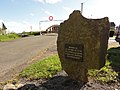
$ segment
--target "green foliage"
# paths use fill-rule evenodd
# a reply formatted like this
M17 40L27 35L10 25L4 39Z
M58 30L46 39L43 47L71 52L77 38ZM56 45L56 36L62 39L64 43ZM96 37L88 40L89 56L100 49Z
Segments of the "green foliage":
M16 34L14 33L10 33L12 34L0 35L0 41L6 41L13 40L18 38L20 37Z
M40 35L40 32L30 32L30 35Z
M32 32L26 32L24 31L20 34L25 34L29 36L41 35L40 34L40 32L36 32L30 31Z
M108 60L112 62L111 64L113 67L117 67L120 68L120 47L116 47L118 48L112 48L108 49L108 55L107 56Z
M61 66L60 61L57 55L53 55L55 56L52 56L42 60L40 60L26 68L20 73L20 77L24 77L31 80L32 79L34 79L47 78L51 77L56 73L62 69Z
M106 63L104 67L99 70L94 69L90 69L88 72L88 75L93 78L95 79L93 80L100 81L102 83L116 82L117 80L118 73L113 70L111 66L110 67L111 62L107 61L106 62Z
M102 68L99 70L94 70L96 69L92 70L89 70L88 74L89 76L94 78L95 80L100 81L104 83L105 82L106 83L113 82L117 81L118 78L116 77L119 77L120 73L120 47L116 47L118 48L112 48L108 49L107 58L106 65Z

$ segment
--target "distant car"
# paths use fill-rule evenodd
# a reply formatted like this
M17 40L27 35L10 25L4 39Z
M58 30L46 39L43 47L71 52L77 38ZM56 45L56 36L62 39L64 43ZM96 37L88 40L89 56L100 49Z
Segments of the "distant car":
M28 34L21 34L21 37L28 37Z
M114 22L110 22L110 30L109 37L113 37L115 33L115 23Z

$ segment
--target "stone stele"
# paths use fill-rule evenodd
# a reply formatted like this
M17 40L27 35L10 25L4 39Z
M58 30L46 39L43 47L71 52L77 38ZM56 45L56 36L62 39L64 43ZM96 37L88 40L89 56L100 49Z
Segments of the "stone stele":
M60 29L58 33L57 46L58 53L61 63L62 67L70 77L77 80L86 82L88 81L87 77L87 73L88 69L99 69L105 65L105 58L107 51L109 31L110 25L109 26L109 21L107 17L100 19L88 19L82 16L80 12L81 11L75 10L71 15L70 13L69 19L60 24Z

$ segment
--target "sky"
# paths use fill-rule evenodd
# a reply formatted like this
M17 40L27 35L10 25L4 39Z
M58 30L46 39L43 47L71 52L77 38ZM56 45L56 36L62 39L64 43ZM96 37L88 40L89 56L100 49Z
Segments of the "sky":
M59 24L65 20L68 19L70 14L75 10L81 10L81 3L83 3L83 13L82 13L84 17L89 18L97 19L98 18L108 17L110 22L115 22L116 26L120 24L120 14L119 10L120 6L120 0L0 0L0 23L2 22L6 25L8 32L15 32L17 33L25 31L37 31L44 30L50 26L51 25L55 24ZM49 16L53 16L53 20L63 20L61 21L49 21ZM42 21L46 21L46 20L50 22L40 22Z

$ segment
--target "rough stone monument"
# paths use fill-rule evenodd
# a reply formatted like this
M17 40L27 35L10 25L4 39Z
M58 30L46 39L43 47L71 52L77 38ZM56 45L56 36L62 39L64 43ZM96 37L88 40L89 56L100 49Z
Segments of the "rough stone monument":
M109 31L110 26L109 25L109 21L107 17L100 19L88 19L82 16L80 12L80 11L77 10L70 14L69 19L60 24L60 29L58 33L57 45L58 55L59 55L62 66L62 67L71 78L81 81L86 82L88 81L87 76L88 69L99 69L105 65L105 58L107 51Z

